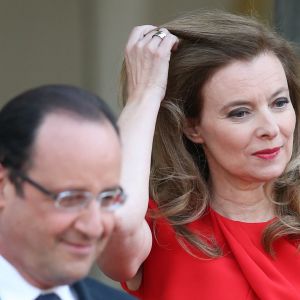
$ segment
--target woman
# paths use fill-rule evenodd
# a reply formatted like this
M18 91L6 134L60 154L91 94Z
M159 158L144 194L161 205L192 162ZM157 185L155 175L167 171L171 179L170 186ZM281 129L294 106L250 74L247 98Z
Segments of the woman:
M299 167L299 85L297 76L297 63L293 52L287 42L253 19L220 12L188 14L168 23L161 30L149 25L134 28L129 38L126 50L126 66L124 96L127 100L119 122L123 139L123 166L122 183L128 195L128 202L119 217L118 225L106 256L99 263L110 277L127 282L126 289L141 299L273 299L300 299L300 257L297 249L300 230ZM146 222L144 218L148 207L149 175L150 179L150 212ZM112 258L118 260L118 264L112 265Z

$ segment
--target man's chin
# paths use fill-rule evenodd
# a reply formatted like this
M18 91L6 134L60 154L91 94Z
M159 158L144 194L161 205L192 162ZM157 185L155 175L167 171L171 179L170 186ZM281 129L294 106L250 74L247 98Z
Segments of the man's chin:
M78 281L79 281L88 275L90 270L76 270L76 272L61 272L59 275L55 276L53 277L55 277L52 283L52 287L53 286L70 285Z
M88 275L92 267L92 262L81 261L79 261L71 263L65 262L65 268L59 267L54 273L53 271L52 277L55 282L54 286L59 285L69 285L75 282L80 280Z

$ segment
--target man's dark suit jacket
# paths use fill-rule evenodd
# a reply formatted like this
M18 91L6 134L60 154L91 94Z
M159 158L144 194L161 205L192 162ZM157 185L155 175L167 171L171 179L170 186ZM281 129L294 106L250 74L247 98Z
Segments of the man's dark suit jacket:
M125 293L112 288L105 285L95 280L90 278L86 278L72 285L72 287L75 291L79 300L132 300L137 299Z

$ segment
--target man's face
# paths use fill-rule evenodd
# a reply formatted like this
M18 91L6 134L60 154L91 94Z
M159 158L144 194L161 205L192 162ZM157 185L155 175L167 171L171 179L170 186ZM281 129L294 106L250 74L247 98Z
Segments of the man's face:
M93 263L107 242L114 227L114 217L113 213L101 211L94 200L86 207L80 210L68 211L55 207L53 200L24 181L23 186L24 196L17 195L14 187L4 175L0 195L0 253L14 265L27 281L36 286L43 288L69 283L77 280L87 275ZM33 163L26 175L55 193L67 190L74 190L89 191L95 195L102 191L115 188L119 183L121 154L119 140L111 125L105 122L101 123L74 119L66 115L50 114L39 128L33 148Z

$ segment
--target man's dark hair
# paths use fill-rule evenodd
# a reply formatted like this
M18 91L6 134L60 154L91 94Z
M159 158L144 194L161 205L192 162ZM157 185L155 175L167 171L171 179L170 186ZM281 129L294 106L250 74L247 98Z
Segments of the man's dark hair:
M15 97L4 106L0 112L0 161L4 167L14 170L24 170L30 165L32 149L35 140L35 136L38 129L45 117L51 113L65 113L72 116L86 120L104 122L106 121L112 125L118 135L119 134L115 118L106 103L97 96L87 91L77 87L66 85L46 85L29 90Z

